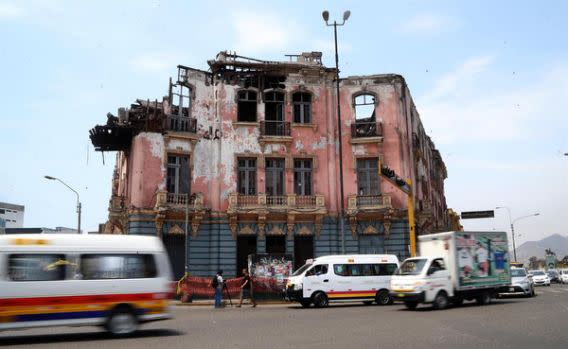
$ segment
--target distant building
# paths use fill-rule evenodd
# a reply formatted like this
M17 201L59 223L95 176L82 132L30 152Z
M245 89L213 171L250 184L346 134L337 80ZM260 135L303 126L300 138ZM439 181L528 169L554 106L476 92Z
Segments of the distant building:
M43 227L37 228L5 228L5 234L77 234L77 230L75 229L64 227L55 227L54 229Z
M19 205L2 202L0 202L0 220L3 220L5 223L5 228L19 228L23 227L24 219L24 214L25 208L23 205ZM0 223L0 227L3 225Z

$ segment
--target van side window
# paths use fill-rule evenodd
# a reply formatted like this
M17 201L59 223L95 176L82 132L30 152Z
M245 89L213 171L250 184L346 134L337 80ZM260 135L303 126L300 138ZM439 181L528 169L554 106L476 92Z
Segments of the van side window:
M65 255L59 254L13 254L8 256L8 275L10 280L15 281L50 281L63 280L65 279L67 263L65 259Z
M328 266L327 264L323 264L321 265L317 265L315 266L306 273L306 276L317 275L323 275L327 274L328 270Z
M361 267L363 265L353 264L348 266L348 275L353 276L362 276L362 272Z
M157 273L155 261L152 255L125 254L121 255L117 254L87 254L81 256L81 271L82 279L86 280L105 279L121 279L144 278L149 278L156 277Z
M385 264L375 264L376 269L375 269L377 273L375 275L385 276L389 276L393 275L397 268L397 265L394 263L389 263Z
M334 273L339 276L348 276L348 272L347 268L348 266L344 264L335 264L333 265L334 271Z

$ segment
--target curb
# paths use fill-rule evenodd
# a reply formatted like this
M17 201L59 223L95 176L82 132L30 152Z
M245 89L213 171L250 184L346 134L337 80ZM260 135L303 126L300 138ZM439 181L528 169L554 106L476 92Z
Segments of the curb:
M199 300L196 301L184 303L180 301L173 301L171 304L178 307L194 307L207 306L211 307L215 304L213 300ZM257 306L268 305L290 305L294 303L282 301L257 301ZM230 303L224 301L227 308L230 308ZM233 307L236 307L238 301L233 303ZM248 302L242 305L245 306L249 306Z

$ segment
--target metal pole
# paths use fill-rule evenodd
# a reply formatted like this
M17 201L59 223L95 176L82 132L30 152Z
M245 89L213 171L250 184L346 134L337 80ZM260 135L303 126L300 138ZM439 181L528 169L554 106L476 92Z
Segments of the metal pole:
M190 198L189 194L187 194L186 198L185 217L185 229L184 250L184 276L187 275L188 271L188 235L189 205Z
M339 152L339 156L340 196L340 209L339 214L340 224L341 250L342 254L345 254L345 238L344 215L344 195L343 172L343 162L342 139L342 126L341 119L340 100L340 96L338 54L337 27L337 23L338 22L334 21L334 29L335 51L336 75L336 87L337 109L337 122L338 130Z
M78 221L78 234L81 234L81 205L80 201L77 201L77 205Z
M514 259L515 263L517 261L516 254L515 237L514 230L514 226L512 222L511 225L512 240L513 248Z

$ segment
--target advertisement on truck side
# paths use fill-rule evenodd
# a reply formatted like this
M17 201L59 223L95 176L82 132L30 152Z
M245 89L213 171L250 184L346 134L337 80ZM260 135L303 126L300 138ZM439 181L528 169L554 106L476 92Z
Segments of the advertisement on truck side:
M459 233L455 235L456 249L456 264L460 287L466 288L484 286L491 286L510 283L508 248L507 239L505 233L481 233Z

